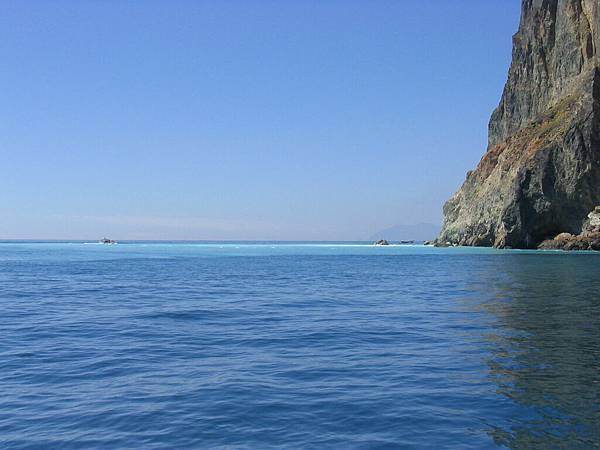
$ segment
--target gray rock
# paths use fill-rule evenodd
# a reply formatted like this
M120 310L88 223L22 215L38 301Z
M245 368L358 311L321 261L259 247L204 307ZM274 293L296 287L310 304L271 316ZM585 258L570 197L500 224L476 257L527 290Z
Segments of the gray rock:
M375 242L374 245L381 246L386 246L390 245L388 241L383 239L382 239Z
M588 233L593 232L600 232L600 206L597 206L593 211L589 213L583 225L583 231Z
M469 173L462 187L444 206L444 224L437 244L530 248L563 232L579 236L588 220L591 227L600 227L600 214L591 226L588 214L600 201L600 59L597 52L600 47L600 6L597 0L523 0L521 25L513 40L513 60L502 98L490 121L488 150L475 170Z

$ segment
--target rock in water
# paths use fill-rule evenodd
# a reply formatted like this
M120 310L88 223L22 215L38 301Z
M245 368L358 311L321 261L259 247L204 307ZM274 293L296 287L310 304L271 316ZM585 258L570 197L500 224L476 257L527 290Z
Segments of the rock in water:
M551 239L546 240L541 243L539 248L544 249L577 250L600 250L600 207L596 207L592 212L588 214L587 218L584 223L582 233L578 235L573 235L569 233L562 233Z
M475 170L469 173L462 187L444 206L444 225L437 242L462 245L525 248L535 247L541 242L562 233L580 234L588 214L600 201L600 74L598 50L600 46L600 5L598 0L523 0L520 28L513 40L513 60L502 98L490 121L488 150Z

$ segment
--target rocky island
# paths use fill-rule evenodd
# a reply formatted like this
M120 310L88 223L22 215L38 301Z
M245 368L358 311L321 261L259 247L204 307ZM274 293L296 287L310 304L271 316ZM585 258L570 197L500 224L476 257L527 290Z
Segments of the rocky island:
M596 0L523 0L520 28L513 38L513 59L501 101L490 120L488 149L476 169L468 173L463 186L444 206L444 224L436 245L494 246L500 248L533 248L600 249L600 223L593 225L600 214L596 206L600 204L600 57L600 2Z

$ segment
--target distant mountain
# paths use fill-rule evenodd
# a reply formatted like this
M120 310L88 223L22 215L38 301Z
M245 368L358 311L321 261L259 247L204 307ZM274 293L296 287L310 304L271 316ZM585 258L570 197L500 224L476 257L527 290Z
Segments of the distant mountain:
M441 227L437 225L428 223L421 223L419 224L405 225L407 224L396 225L378 232L372 235L369 240L374 241L384 239L392 241L407 240L423 241L436 239L439 234Z

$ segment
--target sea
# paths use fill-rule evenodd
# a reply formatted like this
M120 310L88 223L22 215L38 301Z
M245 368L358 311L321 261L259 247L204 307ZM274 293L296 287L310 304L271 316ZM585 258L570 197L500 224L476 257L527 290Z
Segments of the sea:
M600 254L457 248L436 248L417 245L380 247L350 242L124 242L114 245L80 242L0 242L0 448L13 449L471 449L502 448L529 449L600 449Z

